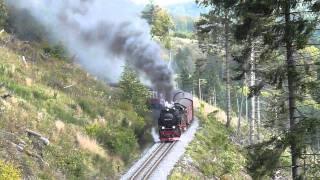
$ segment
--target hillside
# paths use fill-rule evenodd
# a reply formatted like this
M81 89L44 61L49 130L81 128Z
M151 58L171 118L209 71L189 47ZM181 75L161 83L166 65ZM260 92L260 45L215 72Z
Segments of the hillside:
M148 118L144 118L135 113L131 105L120 100L119 95L121 89L109 87L103 82L96 79L70 60L57 59L50 54L44 52L40 44L20 41L12 36L2 32L0 36L0 106L1 110L0 115L1 120L0 129L0 143L1 147L0 159L11 164L18 176L26 178L55 179L86 179L115 178L131 161L135 159L150 137L144 130L151 122Z
M247 156L245 148L237 143L234 138L235 131L234 128L228 129L225 126L226 119L224 111L220 109L194 98L195 107L198 111L198 115L200 122L200 127L192 143L188 146L186 154L184 156L175 167L170 176L169 179L173 180L184 179L220 179L232 179L235 177L242 180L250 180L252 179L246 171ZM233 118L231 125L236 128L236 118Z

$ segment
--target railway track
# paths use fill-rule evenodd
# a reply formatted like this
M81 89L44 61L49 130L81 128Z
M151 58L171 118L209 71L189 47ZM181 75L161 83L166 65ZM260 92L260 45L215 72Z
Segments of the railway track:
M163 159L170 151L174 146L176 142L171 142L173 143L161 143L150 155L142 164L133 174L130 178L130 180L145 180L149 178L156 168L160 163Z

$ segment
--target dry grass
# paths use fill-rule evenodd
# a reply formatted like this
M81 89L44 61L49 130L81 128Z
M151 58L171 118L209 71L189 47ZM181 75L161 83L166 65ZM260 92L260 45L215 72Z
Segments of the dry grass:
M216 115L217 120L218 120L223 123L226 123L227 119L226 112L221 109L211 105L203 101L201 101L196 97L193 98L194 102L194 107L198 110L200 110L201 104L204 106L203 111L204 114L207 115L212 112L216 111L217 112ZM231 124L231 126L236 127L237 123L237 119L236 117L232 117Z
M65 128L65 124L61 121L59 120L55 122L55 127L56 125L57 130L59 133L63 131Z
M102 157L107 159L108 157L105 151L97 142L97 141L92 139L85 135L80 134L82 133L77 133L77 141L82 149L98 155Z

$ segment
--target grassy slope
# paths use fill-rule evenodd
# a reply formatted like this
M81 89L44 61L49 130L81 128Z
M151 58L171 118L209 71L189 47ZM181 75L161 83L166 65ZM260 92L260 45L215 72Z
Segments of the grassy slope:
M22 172L23 176L37 177L45 179L80 179L114 177L139 153L139 146L136 138L132 132L135 125L141 123L141 118L135 113L129 105L119 101L117 89L112 89L88 74L79 67L71 63L43 55L37 44L32 45L15 40L3 32L0 36L0 96L11 94L10 98L0 98L0 159L14 163ZM127 147L124 139L108 139L106 143L89 138L86 134L90 127L101 127L107 129L112 138L111 130L121 126L125 118L127 125L116 133L124 132L133 134L132 146ZM50 140L50 145L46 146L37 138L27 136L26 131L28 129L38 132ZM128 148L128 154L125 158L113 151L120 147ZM20 144L25 144L24 151L18 151L16 146ZM22 56L26 56L26 62L23 61ZM73 87L63 88L69 85Z
M231 141L229 137L233 132L225 128L222 110L213 107L205 103L205 107L201 109L202 113L199 117L201 126L194 139L187 149L187 153L176 166L171 175L170 179L174 180L177 179L201 179L216 178L216 177L224 179L251 179L245 172L246 159L242 148ZM195 102L196 108L199 108L199 101L195 98ZM208 113L211 112L216 111L216 113Z

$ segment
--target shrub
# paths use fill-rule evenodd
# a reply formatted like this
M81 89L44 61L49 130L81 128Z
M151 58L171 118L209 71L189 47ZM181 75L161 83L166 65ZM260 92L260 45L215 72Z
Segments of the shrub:
M96 101L90 97L81 97L83 98L79 98L78 103L82 110L86 113L92 118L96 118L98 116L104 116L105 112L104 106L100 103Z
M121 79L119 83L119 87L122 89L121 96L122 101L128 102L129 103L133 106L135 110L139 115L143 115L148 111L147 108L148 110L146 103L149 96L150 98L150 93L146 87L140 82L137 74L134 70L127 66L124 71L122 75Z
M78 125L82 125L85 124L85 120L83 119L79 119L73 116L72 112L69 112L66 108L61 105L57 104L55 104L49 101L46 107L49 114L64 122L65 123L69 123Z
M14 93L22 98L24 98L28 100L32 99L33 95L32 91L29 88L22 86L19 85L14 83L8 83L8 88L14 92Z
M241 168L245 166L246 161L245 158L237 148L231 141L229 137L230 132L226 129L224 125L217 121L213 116L209 116L210 118L202 117L203 128L197 133L195 142L191 146L188 150L188 152L195 161L199 169L206 177L221 176L225 174L236 174L240 172Z
M13 165L10 163L5 163L4 161L0 160L0 179L7 180L17 180L21 179L21 171Z
M133 130L127 128L119 127L109 127L101 126L97 124L94 124L89 126L85 129L90 136L94 136L104 147L108 149L113 153L119 155L127 162L131 159L137 150L137 140Z
M45 44L43 48L43 51L47 54L48 54L53 57L59 59L65 59L67 57L67 53L65 49L61 44L53 45Z
M74 149L70 149L73 147L64 147L64 149L58 148L54 146L52 146L47 148L47 153L53 156L54 158L56 168L61 170L66 176L67 174L68 179L84 179L86 168L85 169L84 159L84 155L81 151Z
M8 11L6 6L3 0L0 0L0 30L6 25L8 17Z

